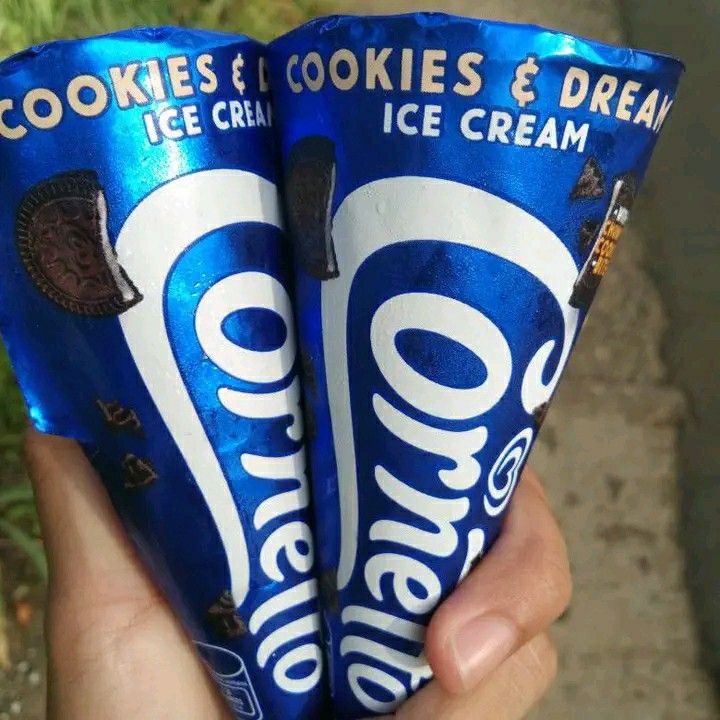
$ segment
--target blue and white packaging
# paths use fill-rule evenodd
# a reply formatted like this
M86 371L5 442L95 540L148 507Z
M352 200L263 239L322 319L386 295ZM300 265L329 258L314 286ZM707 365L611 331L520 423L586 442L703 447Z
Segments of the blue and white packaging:
M550 402L625 224L657 139L671 111L683 65L672 58L604 45L547 29L422 13L402 17L323 17L273 42L269 48L270 73L285 167L286 214L296 253L296 308L304 370L316 525L331 690L336 716L342 719L389 713L432 677L423 652L425 629L433 611L493 544Z
M324 714L323 667L295 337L277 181L273 120L264 47L246 37L174 28L132 30L103 37L39 45L0 63L0 325L34 425L42 431L79 439L99 473L123 521L207 661L237 718L259 720L318 718Z

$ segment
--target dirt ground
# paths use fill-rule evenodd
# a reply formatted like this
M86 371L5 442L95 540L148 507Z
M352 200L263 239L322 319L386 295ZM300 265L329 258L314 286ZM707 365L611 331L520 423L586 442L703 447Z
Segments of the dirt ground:
M9 663L7 667L0 667L0 720L11 720L16 717L25 720L42 720L45 716L45 655L42 632L44 591L24 558L11 550L3 547L1 551L3 562L2 592L5 599L7 622L6 628Z

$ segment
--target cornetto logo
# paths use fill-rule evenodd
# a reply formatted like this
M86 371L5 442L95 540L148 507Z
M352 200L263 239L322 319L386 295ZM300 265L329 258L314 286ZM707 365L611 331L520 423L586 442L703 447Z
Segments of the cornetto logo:
M339 483L342 525L338 588L353 586L352 595L365 594L376 607L343 607L340 652L345 659L346 681L357 701L371 712L388 713L432 675L423 655L408 654L408 642L422 643L425 619L448 587L440 569L450 559L466 558L457 580L464 576L485 546L485 532L467 521L482 479L482 504L488 517L498 517L507 507L536 433L533 414L550 399L567 361L578 328L579 312L568 304L579 269L560 239L541 222L511 203L476 188L448 181L417 176L381 180L359 188L344 200L334 217L333 234L339 276L322 284L323 337ZM375 253L392 251L393 246L425 240L482 251L534 277L557 302L559 331L537 339L525 367L516 367L522 352L512 346L501 327L477 307L439 292L391 292L392 281L383 276L380 300L368 300L359 275ZM429 333L463 347L479 359L486 372L473 387L427 376L411 365L399 350L399 340L406 331ZM481 465L479 458L493 439L484 417L502 403L513 405L509 396L512 378L518 378L521 408L513 409L523 419L514 438ZM355 332L357 302L368 321L371 354L382 381L361 388L353 375L348 332ZM373 431L387 438L378 445L398 448L393 457L376 457L354 426L365 419L354 403L363 403L373 416ZM369 518L359 506L359 470L364 462L363 484L373 475L378 502ZM436 261L437 255L418 262L417 274ZM444 469L437 471L429 458L437 458Z
M211 512L226 554L234 604L239 609L248 597L252 566L258 564L257 585L275 584L278 592L254 609L247 622L248 629L259 641L256 660L261 669L270 668L276 685L287 693L306 693L319 684L322 670L318 614L307 609L318 594L311 572L313 561L311 529L298 517L309 503L301 410L299 380L294 373L296 351L291 303L285 288L272 275L256 271L239 272L222 278L204 291L194 311L194 336L205 363L209 360L214 372L228 378L228 383L204 394L197 408L179 362L181 349L173 346L170 335L171 318L166 318L166 285L176 263L203 238L223 228L251 222L280 229L281 219L276 186L259 176L236 170L211 170L183 176L155 190L136 207L127 220L115 245L119 260L143 290L145 300L120 318L123 332L145 384L196 481ZM214 414L219 410L286 437L284 445L301 449L283 454L281 442L276 456L268 456L267 447L243 448L242 469L256 480L255 487L270 491L254 510L253 527L244 528L221 461L223 449L215 446L203 420L206 405ZM243 346L224 333L224 321L235 313L248 309L274 313L284 326L284 340L279 348L261 352ZM246 540L247 531L264 537L258 558L249 558ZM287 576L288 565L300 580ZM269 392L266 388L279 386L285 389ZM240 682L240 688L246 697L248 689ZM293 480L296 488L287 490Z

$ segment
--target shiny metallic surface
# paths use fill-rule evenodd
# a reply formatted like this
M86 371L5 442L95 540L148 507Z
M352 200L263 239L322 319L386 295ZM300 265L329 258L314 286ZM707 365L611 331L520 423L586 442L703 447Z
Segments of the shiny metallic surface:
M293 322L288 286L289 270L277 190L276 155L263 46L244 37L174 28L147 28L81 41L53 43L28 50L0 64L0 281L3 297L0 325L34 425L43 431L75 438L83 444L139 550L181 616L238 718L316 718L323 714L322 658L316 601Z
M306 403L315 431L310 450L332 695L337 717L356 718L389 712L432 676L422 655L424 629L434 608L491 546L597 288L606 271L673 99L683 65L671 58L604 45L546 29L422 13L388 18L333 17L318 20L270 44L270 67L286 171L287 214L295 236L299 338L306 376ZM318 221L329 187L333 193L328 222Z

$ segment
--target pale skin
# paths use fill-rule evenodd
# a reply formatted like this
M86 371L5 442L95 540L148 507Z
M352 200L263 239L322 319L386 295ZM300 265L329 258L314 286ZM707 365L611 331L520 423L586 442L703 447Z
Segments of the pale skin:
M192 647L163 598L146 575L120 525L99 480L75 442L30 432L26 445L49 559L50 575L47 618L48 670L48 720L125 720L132 717L160 720L232 720ZM488 555L435 614L428 631L426 653L437 678L396 712L396 720L521 720L546 692L556 675L556 654L547 630L568 606L572 588L565 544L536 474L527 470L519 486L501 537Z

